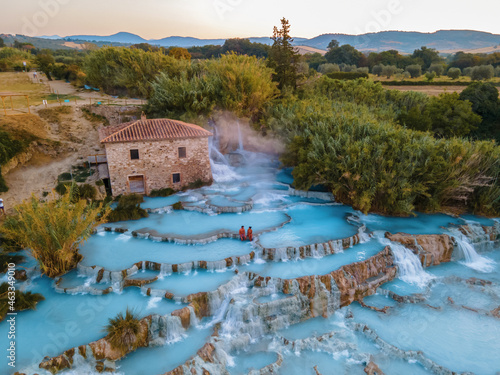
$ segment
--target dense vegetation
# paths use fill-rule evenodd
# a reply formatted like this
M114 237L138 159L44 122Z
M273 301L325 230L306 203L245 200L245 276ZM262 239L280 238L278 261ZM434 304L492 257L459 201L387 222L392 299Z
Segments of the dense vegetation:
M23 292L16 290L15 292L14 307L17 312L29 309L35 309L38 302L45 299L41 294L37 293L27 292ZM9 311L9 303L8 292L9 284L5 282L0 285L0 322L4 319Z
M490 197L498 194L498 188L484 186L494 181L499 171L497 164L500 153L494 143L488 142L471 144L455 138L450 140L437 140L428 134L412 131L396 126L390 121L383 121L375 116L369 107L349 104L325 102L320 115L305 103L301 103L302 111L301 122L294 125L301 130L293 138L283 159L286 165L295 167L293 174L297 188L307 189L314 185L322 184L335 194L337 200L349 204L366 213L370 211L404 215L416 209L424 211L435 212L450 206L461 206L475 210L482 204L480 211L484 213L492 213L499 207L495 200L487 201Z
M265 61L254 57L231 54L226 54L219 59L190 64L180 73L167 71L159 74L152 85L152 92L149 102L149 112L153 113L158 116L175 117L189 119L209 115L216 107L235 112L239 116L253 116L259 112L265 104L277 95L276 84L271 81L272 70L266 66Z
M95 227L105 220L109 208L93 203L89 204L86 200L75 201L72 189L58 199L54 198L46 202L40 202L34 195L30 199L15 207L15 215L7 216L3 225L0 230L6 239L11 241L24 248L29 248L34 258L38 261L42 273L50 277L55 277L63 274L75 267L81 257L78 253L78 246L90 236Z
M135 48L115 47L104 47L89 54L86 58L83 65L87 76L86 81L91 85L102 88L108 93L118 95L128 95L133 96L146 97L150 91L150 83L155 77L158 72L167 70L173 74L179 75L187 66L184 60L178 60L161 52L146 52L140 49Z

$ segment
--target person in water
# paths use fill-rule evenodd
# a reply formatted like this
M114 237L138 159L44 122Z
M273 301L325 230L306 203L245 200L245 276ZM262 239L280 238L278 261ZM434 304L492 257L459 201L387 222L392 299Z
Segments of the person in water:
M247 232L247 239L250 241L254 240L253 239L253 234L252 227L250 226Z
M239 233L241 241L244 241L246 239L245 234L245 230L244 226L241 226L240 231L239 229Z

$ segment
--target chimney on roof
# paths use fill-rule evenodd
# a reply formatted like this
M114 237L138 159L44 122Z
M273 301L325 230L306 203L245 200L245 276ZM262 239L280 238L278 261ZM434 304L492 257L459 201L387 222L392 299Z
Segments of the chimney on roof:
M145 115L144 111L142 111L141 116L141 121L145 121L146 119L146 113Z

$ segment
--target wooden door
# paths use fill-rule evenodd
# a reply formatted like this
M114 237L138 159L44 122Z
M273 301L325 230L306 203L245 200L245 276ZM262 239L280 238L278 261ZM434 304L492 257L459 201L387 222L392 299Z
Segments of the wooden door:
M144 176L140 175L141 176L129 176L129 183L130 191L131 193L135 193L144 194L145 192Z

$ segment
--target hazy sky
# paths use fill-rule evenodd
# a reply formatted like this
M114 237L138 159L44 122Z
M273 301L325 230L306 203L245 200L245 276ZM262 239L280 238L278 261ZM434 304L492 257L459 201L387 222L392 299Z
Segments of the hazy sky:
M341 33L356 34L385 30L398 30L431 32L441 29L472 29L500 34L500 0L494 0L342 0L319 0L313 1L279 0L0 0L2 4L0 16L0 33L16 33L32 35L61 35L88 34L107 35L122 31L126 31L137 34L147 39L176 35L203 38L216 38L262 36L270 36L273 27L283 16L291 21L293 36L312 37L325 33Z

